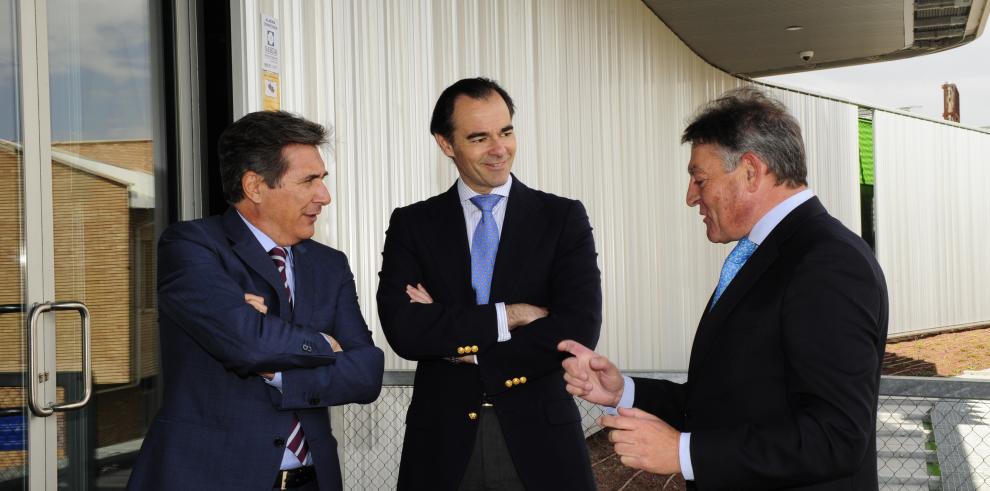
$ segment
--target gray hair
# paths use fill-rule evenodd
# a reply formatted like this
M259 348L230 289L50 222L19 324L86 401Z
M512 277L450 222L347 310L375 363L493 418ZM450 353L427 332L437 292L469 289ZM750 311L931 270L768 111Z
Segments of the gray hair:
M793 187L807 184L807 169L804 145L799 124L782 103L769 97L761 91L753 87L741 87L725 93L718 99L703 106L683 132L681 142L694 145L705 144L715 145L722 151L724 167L727 172L733 171L744 153L751 152L765 162L778 182Z

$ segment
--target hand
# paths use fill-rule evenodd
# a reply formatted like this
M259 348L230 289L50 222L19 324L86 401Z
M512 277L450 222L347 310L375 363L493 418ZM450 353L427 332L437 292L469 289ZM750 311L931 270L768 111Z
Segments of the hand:
M321 333L330 344L334 352L342 352L343 350L341 346L337 340L331 336L325 333Z
M667 475L681 472L679 457L680 433L665 422L650 413L634 408L619 408L619 416L602 416L598 422L603 428L611 429L608 440L614 444L614 449L623 465L653 473Z
M409 285L406 286L406 292L410 299L410 303L433 304L433 299L422 284L417 283L416 287Z
M263 297L248 293L244 293L244 298L246 302L253 307L258 311L263 314L267 314L268 309L266 305Z
M546 308L523 303L506 305L506 311L509 331L511 331L518 327L524 326L544 317L548 316L549 312Z
M558 345L558 350L573 355L562 362L567 391L571 394L596 404L612 407L616 407L621 399L624 387L624 381L618 368L604 356L599 355L576 341L570 340L563 340Z

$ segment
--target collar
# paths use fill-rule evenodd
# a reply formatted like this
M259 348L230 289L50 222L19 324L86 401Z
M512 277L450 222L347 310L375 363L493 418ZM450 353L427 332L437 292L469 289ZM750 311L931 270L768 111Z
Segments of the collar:
M456 182L456 186L460 202L463 203L480 194L476 192L467 185L463 181L459 176ZM493 188L490 194L494 194L502 196L506 199L509 195L510 189L513 182L513 177L510 173L508 180L503 185Z
M758 245L762 243L778 224L790 213L796 208L816 195L810 188L802 191L788 198L780 203L763 216L754 226L748 235L749 240Z
M273 248L277 246L277 243L266 234L255 226L249 221L237 210L238 215L255 237L263 248L266 254ZM287 255L290 259L292 256L292 246L284 247L287 251Z

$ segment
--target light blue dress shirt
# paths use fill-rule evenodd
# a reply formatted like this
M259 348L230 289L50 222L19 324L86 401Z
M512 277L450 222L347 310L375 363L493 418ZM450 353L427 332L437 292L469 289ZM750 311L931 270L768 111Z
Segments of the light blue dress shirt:
M308 452L303 462L300 462L296 456L286 447L284 451L280 468L282 470L292 469L307 465L312 465L312 454ZM238 212L238 214L261 245L266 252L277 246L277 243L266 234L252 224ZM290 298L294 303L294 285L293 256L291 247L283 247L287 252L287 257L285 270L287 282L290 293ZM282 372L275 372L273 378L269 380L262 377L265 382L282 392Z

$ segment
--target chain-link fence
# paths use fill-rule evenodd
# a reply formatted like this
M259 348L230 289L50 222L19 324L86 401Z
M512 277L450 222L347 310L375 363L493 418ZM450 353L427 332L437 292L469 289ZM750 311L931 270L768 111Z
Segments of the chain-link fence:
M905 377L884 377L881 382L881 393L877 418L877 450L879 483L882 490L990 490L990 382L952 379ZM348 405L333 411L333 426L338 437L345 488L357 490L395 489L404 429L405 412L412 396L412 372L387 372L381 397L374 403L367 405ZM596 420L602 413L597 406L579 401L586 436L599 431ZM685 373L636 373L636 375L684 381Z

